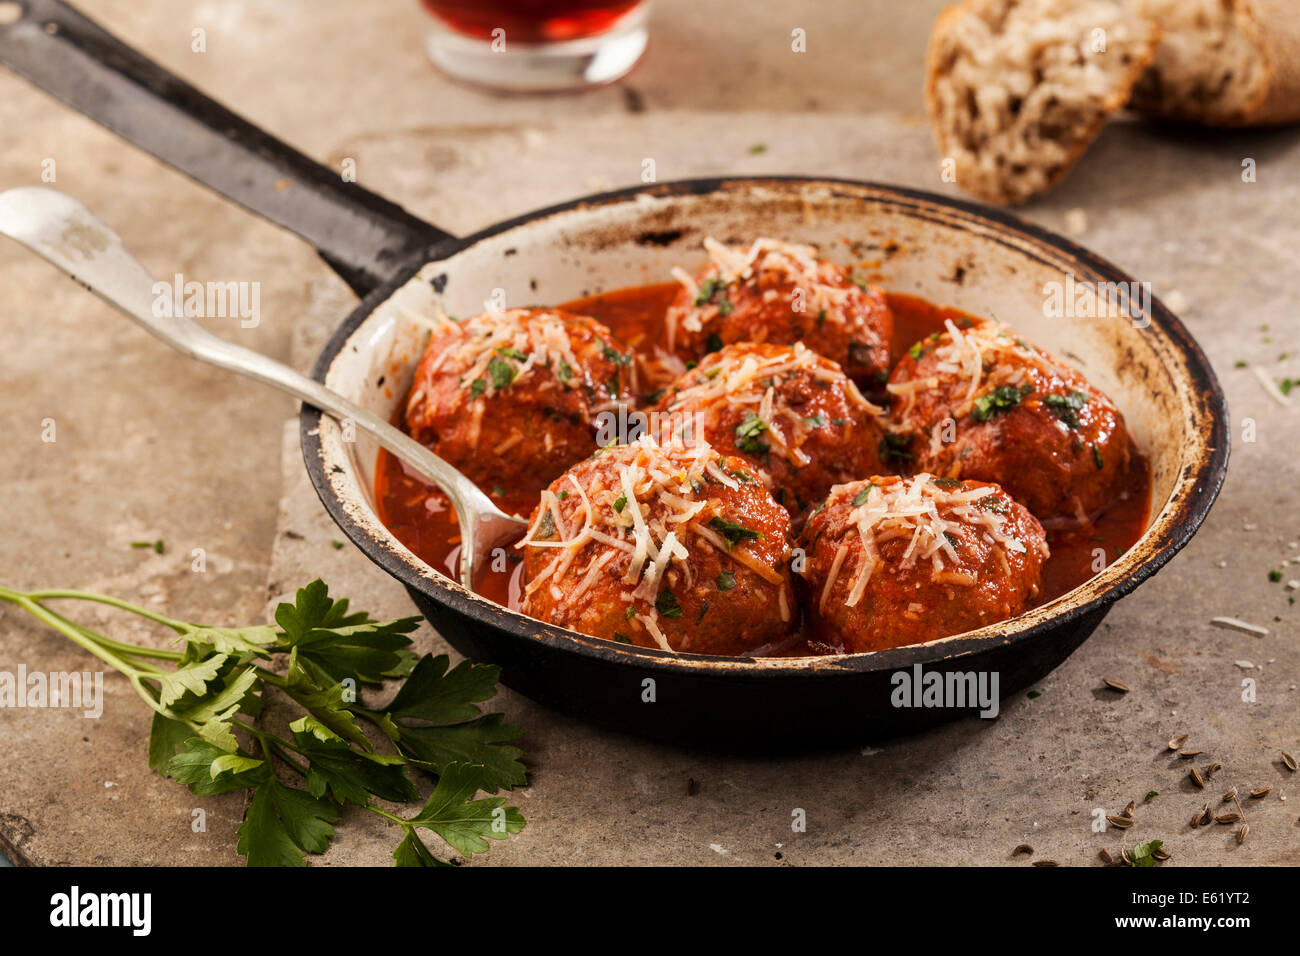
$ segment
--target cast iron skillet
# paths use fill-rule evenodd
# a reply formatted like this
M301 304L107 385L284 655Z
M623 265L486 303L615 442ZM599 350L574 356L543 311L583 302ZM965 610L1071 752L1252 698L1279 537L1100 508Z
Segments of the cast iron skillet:
M498 282L550 304L602 289L662 280L670 263L693 262L703 234L737 241L762 233L838 247L840 236L851 239L854 259L880 251L885 286L972 308L1015 310L1017 329L1050 348L1068 353L1123 409L1154 470L1152 520L1142 541L1103 572L1068 595L1013 620L928 644L837 658L751 659L684 656L608 643L532 620L476 596L414 557L377 521L371 498L366 447L344 444L335 424L307 406L301 413L302 445L309 474L328 512L353 542L405 586L420 610L452 645L471 657L500 664L505 683L564 712L643 736L691 745L768 750L859 741L912 731L973 711L969 708L899 706L903 674L996 674L1003 697L1043 677L1091 635L1112 604L1162 567L1195 533L1219 492L1228 456L1226 404L1209 363L1181 323L1159 301L1128 301L1124 315L1043 325L1040 284L1046 278L1129 283L1116 267L1069 242L1004 213L913 190L839 180L787 178L693 180L600 194L522 216L459 240L308 159L204 96L57 0L19 0L24 16L0 29L0 62L195 179L305 238L364 300L333 335L316 364L314 376L375 410L390 413L400 399L414 362L401 307L440 299L459 315ZM374 371L394 368L393 356L406 356L406 370L390 377Z

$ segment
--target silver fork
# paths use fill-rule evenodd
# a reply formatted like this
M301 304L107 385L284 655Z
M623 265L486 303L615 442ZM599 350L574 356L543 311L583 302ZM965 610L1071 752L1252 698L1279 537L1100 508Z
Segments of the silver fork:
M254 379L288 393L342 421L350 421L446 494L456 512L461 531L460 580L464 587L471 588L475 569L484 563L496 545L527 527L523 519L503 513L476 485L454 467L381 418L321 384L257 352L224 341L185 316L178 302L168 317L154 316L155 280L115 234L78 201L58 191L39 187L26 187L0 192L0 232L36 252L170 346L190 357Z

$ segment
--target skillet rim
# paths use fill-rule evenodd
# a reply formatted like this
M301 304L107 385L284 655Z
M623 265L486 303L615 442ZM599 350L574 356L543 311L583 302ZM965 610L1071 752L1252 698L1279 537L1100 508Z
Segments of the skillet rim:
M370 560L409 589L416 590L456 615L521 639L555 645L558 651L595 658L604 663L679 676L722 676L746 679L860 675L956 661L998 648L1045 638L1108 607L1150 578L1190 541L1211 510L1225 479L1230 450L1227 401L1209 359L1184 324L1154 295L1148 318L1159 326L1189 371L1190 405L1201 413L1201 454L1198 461L1182 465L1188 491L1165 506L1173 509L1161 533L1143 545L1150 552L1134 567L1103 584L1100 593L1086 601L1063 605L1042 621L1012 633L938 639L933 642L855 654L793 658L765 658L680 655L661 650L620 645L541 622L467 592L454 582L428 578L394 550L385 546L349 515L329 481L319 435L321 411L305 404L300 411L300 441L309 478L332 520ZM1006 211L914 188L839 177L777 175L753 177L702 177L633 186L583 196L498 222L466 237L436 242L365 297L328 338L309 374L321 383L352 335L380 305L421 270L502 232L570 210L615 204L643 195L658 197L705 195L730 188L761 187L765 184L847 186L950 209L1056 249L1108 281L1131 282L1131 278L1113 263L1072 241ZM970 633L998 627L1003 621Z

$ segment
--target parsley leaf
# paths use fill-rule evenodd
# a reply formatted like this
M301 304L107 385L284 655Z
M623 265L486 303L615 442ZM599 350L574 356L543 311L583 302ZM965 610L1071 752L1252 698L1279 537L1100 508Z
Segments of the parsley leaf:
M655 603L656 611L665 618L679 618L683 616L684 612L674 594L669 589L664 589L659 593Z
M526 823L516 807L504 807L504 797L490 797L475 800L471 799L481 787L479 768L453 762L444 769L434 790L421 812L408 820L408 826L430 829L455 849L468 857L489 848L488 839L499 840L521 831Z
M500 390L509 387L517 376L517 370L513 365L497 357L493 357L489 362L487 369L490 382L495 390Z
M738 449L748 454L765 455L770 451L770 446L758 437L770 427L752 411L746 411L743 421L735 427L736 445Z
M1032 386L1026 385L1019 388L1012 385L999 385L986 395L976 398L970 416L976 422L986 422L1020 404L1022 400L1032 392Z
M709 527L717 531L727 540L729 548L739 542L763 538L765 536L760 532L729 521L719 516L714 516L708 523Z
M1153 854L1163 846L1163 840L1153 840L1147 843L1136 845L1129 855L1134 867L1150 868L1155 866L1156 859Z
M382 623L373 621L366 613L348 614L348 600L334 601L328 597L328 588L318 580L298 591L295 605L280 603L274 617L282 629L287 646L296 649L298 658L313 662L336 680L351 678L364 683L377 684L388 678L408 674L415 661L415 655L406 650L412 641L404 635L416 629L420 619L412 616Z
M247 855L249 866L305 866L303 851L318 854L324 852L335 833L331 824L338 819L338 809L332 804L271 778L256 789L239 831L237 852Z
M406 802L416 799L417 790L406 774L406 761L398 755L359 752L322 723L309 716L304 716L288 725L300 754L309 760L306 782L308 791L313 797L320 798L328 790L338 803L351 802L364 807L368 801L367 792L393 802Z
M1044 404L1053 411L1056 416L1070 428L1078 428L1080 424L1076 413L1088 402L1088 395L1081 391L1075 390L1067 395L1049 394L1043 397Z

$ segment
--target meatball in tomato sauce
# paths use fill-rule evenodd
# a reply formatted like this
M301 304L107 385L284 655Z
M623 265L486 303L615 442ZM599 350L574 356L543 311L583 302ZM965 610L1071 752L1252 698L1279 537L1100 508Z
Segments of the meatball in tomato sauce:
M555 310L517 309L479 315L459 322L445 321L435 332L418 367L406 407L406 422L410 434L463 472L483 490L497 497L535 497L548 483L596 449L596 415L633 402L637 387L635 358L605 326L595 320Z
M523 542L525 587L521 610L534 618L608 640L677 652L743 656L782 641L797 623L789 566L791 522L747 462L719 454L706 444L662 446L647 435L628 445L609 446L571 469L543 492Z
M997 485L919 475L911 478L881 477L835 486L825 504L809 518L800 540L807 553L801 577L806 612L821 640L843 652L855 653L926 642L1010 618L1026 610L1039 588L1048 550L1043 529L1032 515Z
M727 246L710 238L704 241L710 260L694 277L679 268L673 271L683 286L665 315L665 344L668 350L689 361L736 342L766 342L788 346L798 342L836 363L864 389L878 388L890 368L889 345L893 327L892 315L882 291L852 278L845 270L817 256L815 248L761 237L749 246Z
M742 343L727 346L705 358L666 390L655 409L654 424L682 442L699 436L724 453L746 459L760 473L778 501L796 518L809 506L821 500L835 484L882 472L879 449L883 433L882 410L868 401L837 364L814 353L802 344Z
M890 380L892 434L890 446L907 470L998 483L1048 527L1083 526L1117 499L1133 448L1123 417L1114 404L1075 370L994 322L967 322L964 329L948 319L945 330L915 344L901 359Z

